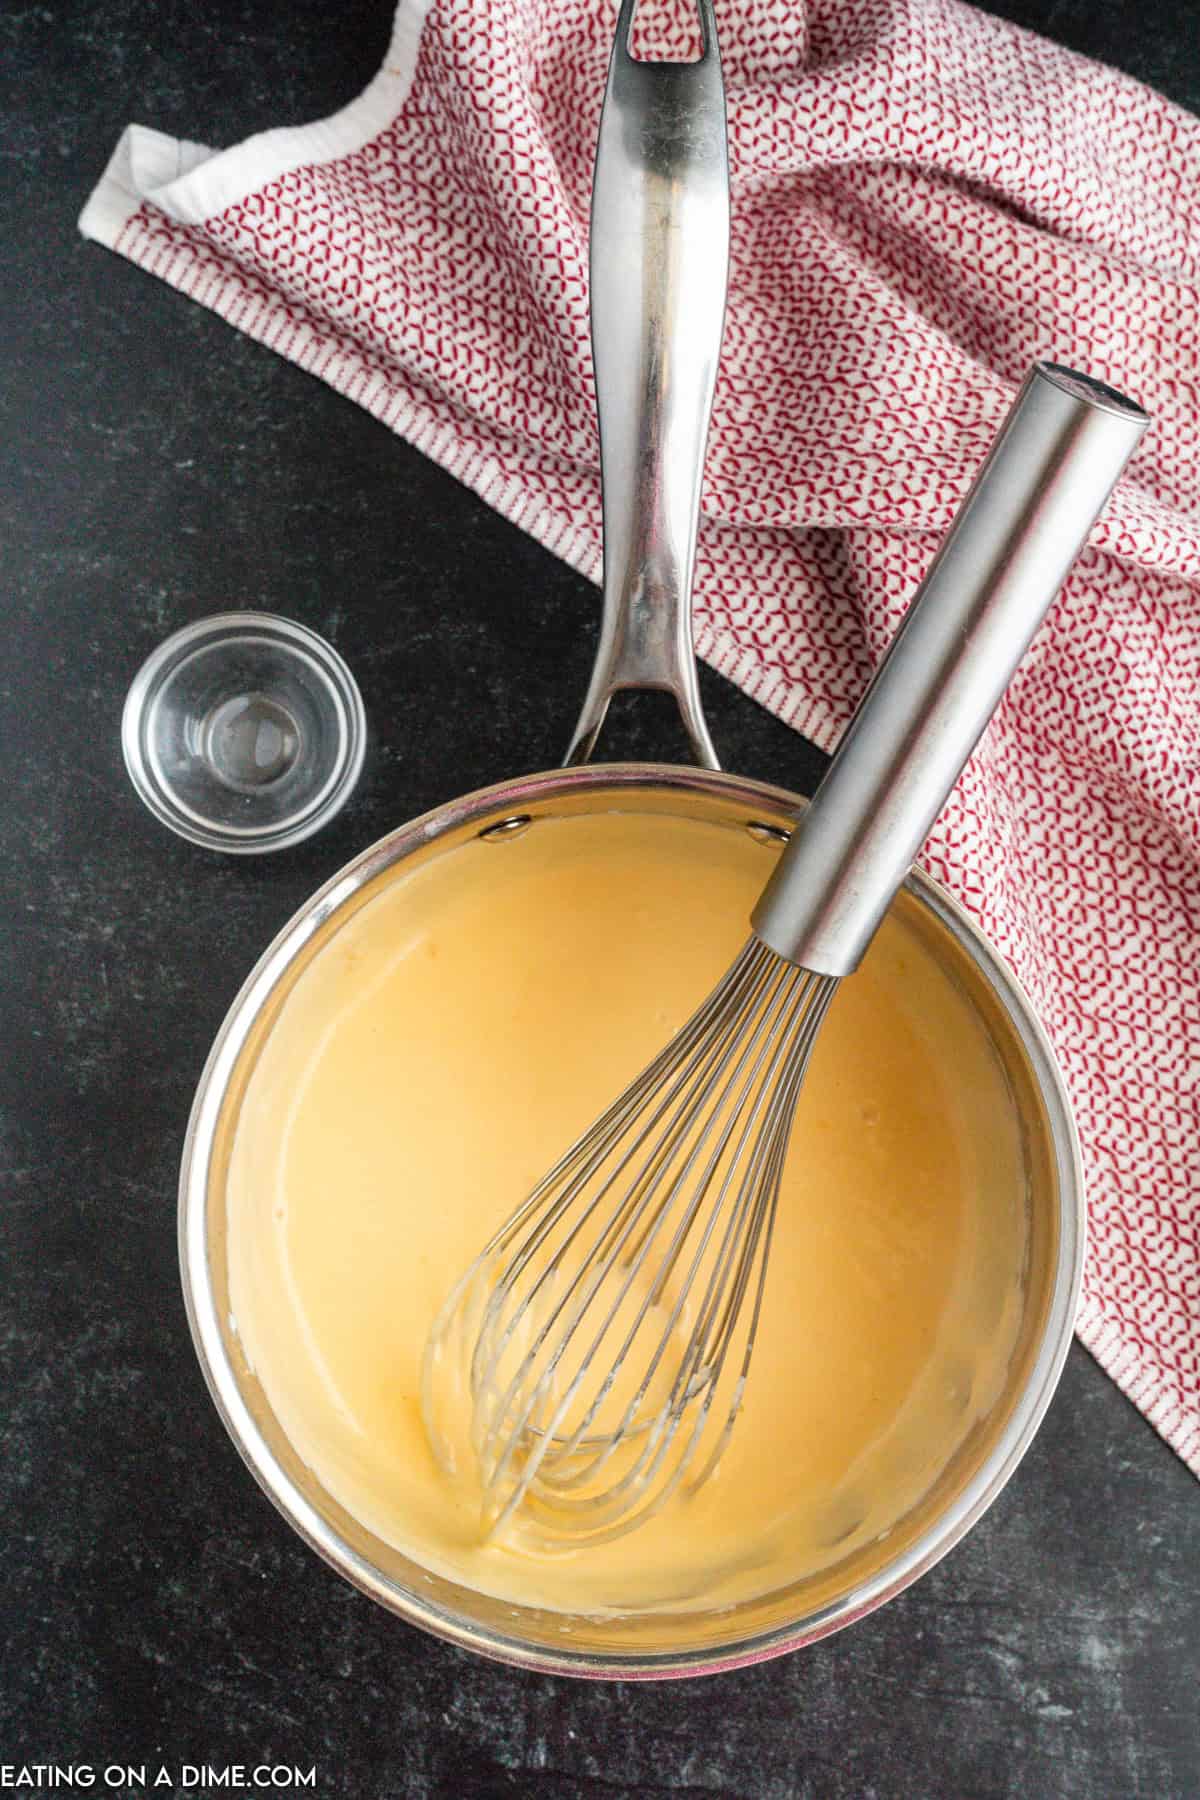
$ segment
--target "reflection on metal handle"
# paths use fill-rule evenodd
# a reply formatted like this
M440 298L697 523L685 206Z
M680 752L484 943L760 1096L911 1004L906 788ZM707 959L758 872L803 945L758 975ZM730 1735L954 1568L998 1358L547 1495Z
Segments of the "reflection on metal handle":
M622 0L597 147L591 218L590 307L601 448L604 539L603 621L592 681L565 762L583 763L591 753L613 693L624 688L656 688L673 693L699 763L714 770L719 766L701 708L691 636L691 592L705 446L722 334L728 269L729 193L724 91L710 0L697 0L704 45L699 61L678 64L637 62L628 50L635 0Z
M1039 364L1031 371L977 478L753 915L753 929L776 953L817 972L840 976L855 969L891 899L903 879L1149 420L1140 407L1098 382L1053 364Z

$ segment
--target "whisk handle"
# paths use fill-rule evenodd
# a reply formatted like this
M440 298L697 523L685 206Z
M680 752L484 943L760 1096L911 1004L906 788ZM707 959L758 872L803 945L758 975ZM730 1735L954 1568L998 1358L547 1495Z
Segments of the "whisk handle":
M635 0L622 0L597 145L591 213L590 306L603 487L604 573L601 636L591 683L564 762L585 762L593 749L613 692L629 688L653 688L673 693L698 762L711 769L719 766L701 706L691 637L691 593L705 449L724 320L728 265L730 207L725 98L711 0L696 0L703 43L702 57L686 64L637 61L628 49Z
M1002 695L1149 420L1142 408L1103 384L1058 365L1040 362L1031 370L835 755L752 916L754 933L779 954L818 973L842 977L856 967Z

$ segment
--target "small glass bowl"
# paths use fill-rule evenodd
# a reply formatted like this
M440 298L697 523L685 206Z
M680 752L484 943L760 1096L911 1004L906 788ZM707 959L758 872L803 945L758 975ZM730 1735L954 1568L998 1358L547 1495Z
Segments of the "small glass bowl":
M122 717L122 749L130 779L145 804L162 823L192 843L233 854L269 853L296 844L315 832L338 812L359 779L366 748L366 717L357 685L341 657L319 636L302 625L264 612L234 612L214 615L176 632L155 650L137 674L127 696Z

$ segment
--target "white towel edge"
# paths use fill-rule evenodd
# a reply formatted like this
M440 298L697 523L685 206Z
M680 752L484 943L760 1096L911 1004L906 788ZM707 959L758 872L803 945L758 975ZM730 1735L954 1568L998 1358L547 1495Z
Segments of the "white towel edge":
M390 44L382 67L359 97L331 117L303 126L278 128L256 135L227 150L214 151L185 139L174 139L143 126L131 125L124 131L103 174L81 212L77 226L84 237L114 249L130 218L147 202L182 224L199 225L300 166L327 163L359 150L391 122L407 98L414 76L421 33L431 0L398 0Z

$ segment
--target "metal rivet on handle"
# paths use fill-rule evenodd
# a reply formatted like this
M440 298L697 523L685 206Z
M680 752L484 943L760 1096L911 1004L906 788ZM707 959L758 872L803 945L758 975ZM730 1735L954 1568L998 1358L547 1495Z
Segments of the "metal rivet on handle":
M498 822L477 833L481 841L509 840L520 835L528 828L532 821L532 815L515 815Z
M759 821L749 821L746 825L747 833L758 842L765 845L786 845L791 839L791 830Z

